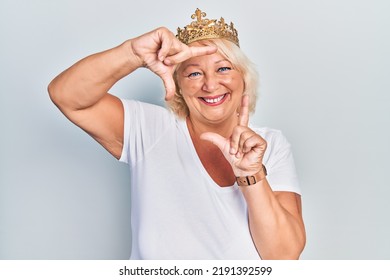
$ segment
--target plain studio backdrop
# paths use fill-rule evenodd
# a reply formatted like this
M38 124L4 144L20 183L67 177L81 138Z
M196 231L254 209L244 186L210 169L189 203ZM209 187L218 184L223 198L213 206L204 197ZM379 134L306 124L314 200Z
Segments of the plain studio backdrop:
M307 244L301 259L390 259L390 181L389 177L390 139L390 81L389 77L390 22L388 1L337 0L199 1L195 1L65 0L1 0L0 6L0 259L125 259L129 257L131 244L129 171L127 166L117 161L80 129L69 122L50 101L46 86L56 75L83 57L115 46L126 40L164 25L173 31L189 23L191 14L198 7L206 12L208 18L224 17L228 22L233 21L239 33L241 47L256 65L261 77L260 96L255 114L251 118L251 124L271 127L282 130L292 145L303 194L303 211L307 232ZM110 91L116 95L164 105L164 93L161 81L149 71L142 69L117 83Z

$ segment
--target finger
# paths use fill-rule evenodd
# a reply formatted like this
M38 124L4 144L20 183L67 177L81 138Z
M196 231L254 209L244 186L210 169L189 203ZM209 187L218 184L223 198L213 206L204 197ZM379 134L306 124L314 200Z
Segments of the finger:
M249 96L247 95L243 95L242 99L240 112L239 119L239 125L244 126L248 126L249 120Z
M174 35L170 31L163 28L161 29L157 29L159 39L157 39L161 42L161 46L158 52L158 60L160 61L164 61L164 60L169 54L169 53L171 50L174 40Z
M238 138L239 138L237 150L237 153L235 154L236 158L240 158L245 154L249 152L252 148L251 146L247 146L248 143L246 143L255 133L246 127L241 126L242 130L243 129L241 133Z
M203 140L209 141L210 142L217 146L223 153L226 148L226 146L228 142L227 139L220 135L216 133L210 132L205 132L207 133L202 133L200 137Z
M240 152L246 153L250 151L256 144L256 137L255 137L257 134L250 130L246 131L245 130L242 134L241 132L238 148Z
M158 60L160 61L164 61L164 60L167 56L170 50L171 42L172 41L168 39L164 39L162 42L161 48L159 49L158 54Z
M258 153L262 154L264 153L267 147L267 142L259 135L255 133L254 134L247 138L243 144L242 148L244 153L254 152L255 153L260 154Z
M171 65L178 64L192 57L194 57L204 55L215 53L217 51L217 47L215 46L193 46L189 47L185 46L182 51L178 52L175 54L170 56L163 61L167 65Z
M232 155L236 155L239 150L239 146L241 135L245 129L247 129L246 127L242 126L236 126L233 130L232 134L230 138L230 148L229 153Z
M208 46L190 46L191 54L192 58L193 57L199 56L212 54L214 53L218 50L217 46L210 45Z
M175 83L172 76L173 75L168 72L164 73L165 74L160 75L160 77L163 81L166 93L165 100L167 101L172 99L175 93L176 88Z

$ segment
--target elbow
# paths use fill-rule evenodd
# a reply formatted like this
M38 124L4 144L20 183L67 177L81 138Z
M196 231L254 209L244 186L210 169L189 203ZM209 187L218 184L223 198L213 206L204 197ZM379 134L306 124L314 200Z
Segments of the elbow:
M47 88L48 93L50 98L52 102L58 106L58 100L57 87L55 81L56 80L54 80L50 82Z
M290 260L298 260L300 257L305 247L306 243L306 235L304 230L295 240L294 242L290 243L290 245L286 247L285 248L284 252L281 259Z
M299 260L304 248L304 245L295 244L297 245L289 248L285 248L284 250L275 250L274 252L270 252L267 254L261 254L260 252L260 256L262 260Z
M259 252L261 259L266 260L299 260L300 257L305 247L306 243L306 236L304 231L302 235L293 239L290 238L287 242L282 242L280 241L271 248L270 247L267 251L263 250L263 252Z
M297 243L297 259L299 259L306 245L306 232L305 227L302 223L302 227L300 237L298 242Z
M285 245L285 251L284 258L282 259L298 260L300 257L306 245L306 232L304 224L302 220L301 221L296 227L295 230L292 235L289 236L292 237L293 235L293 238L287 238L290 240L289 245Z
M306 243L306 236L304 232L301 237L289 248L291 249L287 251L284 257L284 259L294 260L298 260L300 257L305 247Z
M47 90L50 98L53 103L63 112L67 108L66 103L66 97L63 90L62 91L62 87L59 83L56 78L50 82L47 87Z
M289 260L299 260L302 253L304 249L305 245L305 241L303 242L295 245L297 246L287 254L286 255L284 259Z

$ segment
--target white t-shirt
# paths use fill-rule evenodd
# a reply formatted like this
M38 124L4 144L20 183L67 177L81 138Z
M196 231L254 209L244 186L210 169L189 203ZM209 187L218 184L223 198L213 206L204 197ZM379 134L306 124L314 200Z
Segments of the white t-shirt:
M210 177L200 161L192 142L185 120L177 119L174 114L161 107L136 101L122 100L125 114L123 151L120 160L129 164L131 177L131 204L132 246L131 259L260 259L249 232L246 203L241 192L236 184L230 187L220 187ZM266 140L268 145L263 160L268 172L267 178L273 190L300 193L290 146L280 131L266 128L253 129Z

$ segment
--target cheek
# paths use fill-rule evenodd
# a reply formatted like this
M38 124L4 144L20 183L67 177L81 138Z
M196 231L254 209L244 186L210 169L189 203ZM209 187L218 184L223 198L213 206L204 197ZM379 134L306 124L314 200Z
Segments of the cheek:
M179 84L181 90L183 95L187 95L188 96L196 94L199 91L200 85L199 81L193 80L189 80L191 81L184 81L180 83Z
M239 90L244 91L245 87L245 85L243 77L240 75L238 75L233 78L233 81L236 85L237 89L241 89Z
M243 91L244 89L244 82L242 78L240 77L227 77L223 82L225 85L233 90L238 90Z

